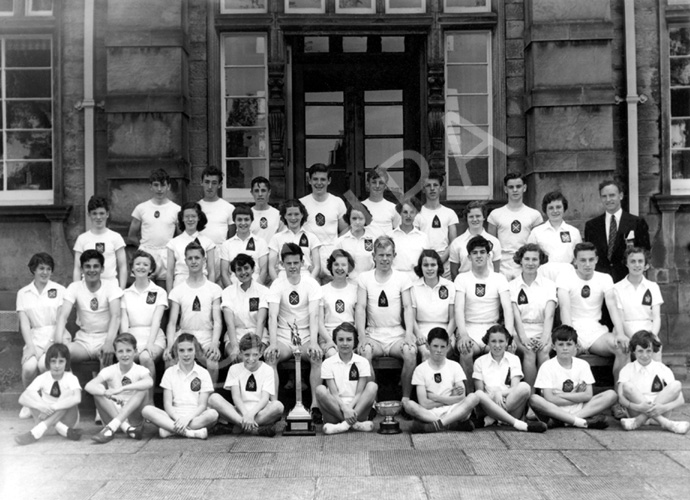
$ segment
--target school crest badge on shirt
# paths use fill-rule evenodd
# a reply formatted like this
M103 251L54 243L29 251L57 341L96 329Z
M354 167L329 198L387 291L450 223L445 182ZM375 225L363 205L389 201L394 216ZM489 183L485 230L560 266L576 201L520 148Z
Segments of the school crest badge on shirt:
M156 303L157 296L157 292L153 291L147 292L146 303L147 304L151 305Z
M154 218L159 218L160 216L160 211L156 210L154 213Z
M299 295L297 291L292 291L289 295L288 300L289 298L289 304L292 305L298 305L300 301L300 299Z
M195 392L199 392L201 388L201 380L197 377L195 377L190 383L190 387L191 391Z
M245 387L245 391L248 392L257 392L257 383L255 378L253 374L251 374L247 380L247 382Z
M57 297L57 290L53 288L53 289L48 290L47 295L49 299L53 299Z
M511 224L511 232L514 234L519 234L521 231L522 230L521 223L519 220L514 220Z
M650 290L648 290L644 293L642 301L642 305L647 306L651 306L652 304L652 296Z
M257 297L250 297L249 300L249 311L251 312L255 312L259 310L259 298Z
M199 299L198 296L196 296L193 302L192 307L192 311L198 312L201 311L201 304Z
M652 383L651 390L651 392L656 393L661 392L664 388L666 385L666 383L660 379L658 375L656 375Z
M365 251L373 251L373 240L370 238L365 238L364 241L364 245Z
M354 363L353 363L350 369L349 374L349 381L358 381L359 379L359 371L356 364Z
M591 294L591 290L589 286L587 285L586 285L582 287L581 292L581 297L587 299L585 298L589 298Z
M524 305L529 303L528 298L524 290L520 290L520 291L517 298L517 304L520 305Z
M58 381L54 381L50 391L50 396L55 397L53 398L58 398L61 396L61 392L60 387Z
M302 234L301 238L300 236L299 245L301 247L309 247L309 242L307 237L306 234Z
M102 254L104 254L105 250L105 243L101 242L97 242L95 245L95 247L96 251Z
M268 222L266 218L264 217L262 217L259 222L260 228L262 229L266 229L268 226Z
M504 381L504 385L508 385L508 387L511 383L511 370L509 366L508 371L506 377Z
M91 299L90 304L90 308L92 311L96 311L98 310L99 304L98 299L95 297Z
M437 384L442 382L442 377L441 373L435 373L434 376L434 382L437 383Z
M133 384L130 378L126 376L124 376L121 380L121 385L124 386L122 387Z
M344 313L345 309L345 304L343 300L339 299L335 301L335 309L336 313L340 314Z
M570 233L567 231L564 231L560 232L560 238L562 243L570 243L572 242Z
M441 224L440 220L438 216L434 216L431 227L437 229L442 227Z
M572 380L568 379L563 382L562 388L563 392L567 392L568 393L573 391L574 389L574 384Z
M486 293L486 285L482 283L477 283L475 286L475 296L480 297L484 297Z
M439 288L438 295L441 300L444 300L448 298L449 294L448 290L446 286L443 285Z
M250 237L246 245L246 250L249 251L254 251L256 250L254 238L252 237Z
M317 215L316 213L315 219L316 225L320 227L325 225L326 220L324 215L320 213L318 213Z
M385 291L382 290L379 296L378 301L378 306L381 307L388 307L389 304L388 301Z

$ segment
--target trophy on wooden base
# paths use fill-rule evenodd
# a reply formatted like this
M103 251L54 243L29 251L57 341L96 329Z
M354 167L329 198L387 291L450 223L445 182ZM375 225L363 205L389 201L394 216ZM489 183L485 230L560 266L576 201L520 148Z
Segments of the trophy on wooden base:
M290 326L291 334L291 339L293 346L293 352L295 359L295 379L296 401L295 405L286 418L287 425L283 434L285 436L311 436L315 435L313 422L310 414L303 405L302 400L301 344L301 340L296 322L295 320Z
M384 419L379 425L378 433L383 434L398 434L402 432L399 424L394 417L401 411L402 405L400 401L383 401L375 404L375 409Z

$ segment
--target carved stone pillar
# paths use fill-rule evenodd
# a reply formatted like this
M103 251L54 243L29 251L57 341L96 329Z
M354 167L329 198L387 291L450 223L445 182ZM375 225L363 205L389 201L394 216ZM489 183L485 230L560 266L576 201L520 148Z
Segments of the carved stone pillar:
M285 137L286 125L285 84L285 65L282 61L278 63L269 63L268 70L268 120L270 143L270 156L269 160L270 178L273 191L277 197L284 198L286 194L286 150Z
M427 70L428 96L428 130L431 149L428 160L431 171L445 173L445 156L444 137L445 133L444 116L444 108L445 104L444 91L444 83L445 83L443 63L435 63L429 62Z

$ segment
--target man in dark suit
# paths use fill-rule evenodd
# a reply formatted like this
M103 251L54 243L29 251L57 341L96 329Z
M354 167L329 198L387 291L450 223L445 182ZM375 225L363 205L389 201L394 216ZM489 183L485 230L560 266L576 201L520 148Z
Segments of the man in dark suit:
M624 195L620 184L613 180L606 180L599 184L600 196L606 212L586 222L584 236L584 240L592 243L596 246L598 255L597 271L610 274L615 282L622 280L627 274L627 268L623 261L623 255L628 245L639 247L649 250L651 247L648 226L644 219L625 212L620 208Z

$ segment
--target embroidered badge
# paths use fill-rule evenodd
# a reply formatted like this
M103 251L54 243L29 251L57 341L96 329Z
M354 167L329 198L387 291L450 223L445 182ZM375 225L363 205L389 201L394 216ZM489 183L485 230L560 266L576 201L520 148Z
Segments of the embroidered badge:
M511 224L511 232L514 234L518 234L522 231L521 222L517 220L514 220Z
M146 302L146 304L150 304L149 305L157 303L156 302L157 296L157 292L153 291L151 291L147 293Z
M651 392L656 393L661 392L664 388L666 385L666 383L660 379L658 375L656 375L652 383L651 390Z
M266 229L268 226L268 222L266 218L264 217L262 217L259 222L260 228L262 229Z
M486 292L486 285L481 283L479 283L475 285L475 295L478 297L484 297Z
M444 300L448 298L449 294L448 290L446 286L443 285L439 288L438 295L441 300Z
M581 291L581 297L586 299L590 297L591 293L590 287L588 285L584 285Z
M442 228L440 220L438 216L434 216L431 227L434 228Z
M128 385L132 384L132 383L131 379L126 376L124 376L121 380L121 384L123 387Z
M574 384L572 380L568 379L567 380L563 382L562 388L563 392L572 392L574 389Z
M343 300L339 299L335 301L335 309L336 313L340 314L344 313L345 309L345 304Z
M50 395L55 398L59 398L61 396L61 392L59 384L56 380L52 386L50 391Z
M154 217L157 218L161 217L160 216L160 213L157 209L154 213Z
M57 290L55 289L49 289L47 293L48 298L53 299L57 297Z
M434 376L434 382L437 383L441 383L442 381L442 377L441 373L435 373Z
M104 254L105 250L105 243L99 242L100 243L96 243L95 246L96 251L102 254Z
M246 248L247 251L254 251L256 250L255 246L255 242L253 237L250 237L247 243Z
M373 251L373 240L370 238L365 238L364 241L364 245L365 251Z
M320 213L318 213L317 215L316 213L315 219L316 225L320 227L325 225L326 220L324 215Z
M381 307L388 307L388 300L384 290L382 290L379 296L378 301L378 306Z
M199 299L198 296L196 296L193 302L192 307L192 311L197 311L195 312L201 311L201 304Z
M300 301L300 298L298 292L294 291L292 291L289 295L289 304L292 305L298 305Z
M91 299L90 304L90 308L92 311L96 311L98 310L99 304L98 299L95 297Z
M255 312L259 310L259 298L257 297L250 297L249 300L249 311L251 312Z
M195 392L199 392L201 388L201 380L197 377L195 377L190 383L190 387L191 391Z
M568 231L564 231L560 232L560 238L562 243L570 243L572 242L570 234Z
M309 247L309 242L307 237L306 234L302 234L299 241L299 246L304 247Z
M643 296L642 303L642 305L649 306L653 305L652 304L652 296L650 290L647 290Z
M529 303L528 298L524 290L520 290L520 291L517 298L517 304L520 305L524 305Z
M246 386L245 387L245 391L248 392L256 392L257 390L257 383L255 378L253 374L251 374L247 380Z
M359 379L359 372L356 364L354 363L353 363L349 372L349 381L358 381Z
M506 378L504 382L504 385L508 385L508 387L511 383L511 370L509 366Z
M195 238L194 241L196 244L201 245L201 244L198 238Z

